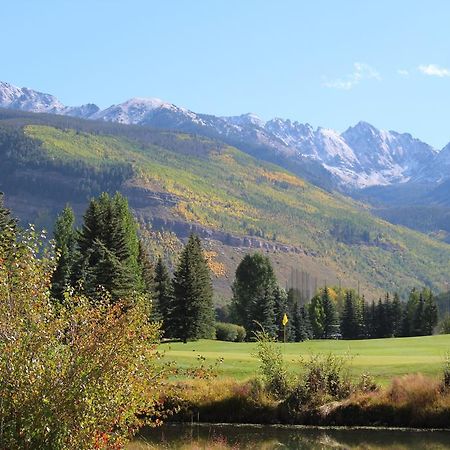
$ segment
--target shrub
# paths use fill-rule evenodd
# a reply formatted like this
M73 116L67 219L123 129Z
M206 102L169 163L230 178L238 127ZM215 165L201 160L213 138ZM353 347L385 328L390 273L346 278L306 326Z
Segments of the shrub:
M271 337L266 331L256 332L255 333L257 344L256 356L260 359L260 370L266 385L267 390L276 398L282 398L286 396L289 391L289 385L288 374L284 362L280 346L273 337Z
M326 355L317 354L311 356L309 360L302 361L305 367L305 371L300 378L298 384L286 400L285 405L289 411L298 411L307 406L322 404L332 400L340 400L349 396L352 390L348 369L348 358L334 355L330 353Z
M356 389L361 392L367 393L368 392L373 392L379 390L379 387L375 381L375 380L372 375L371 375L367 372L363 372L360 376L358 382L356 386Z
M94 306L87 298L67 295L62 305L50 302L49 287L53 265L52 258L38 258L39 246L32 232L21 242L0 251L0 440L2 449L72 449L117 448L143 423L144 419L138 419L137 413L153 404L162 376L155 366L156 344L159 332L157 325L148 322L148 310L140 299L111 306L106 297Z
M444 358L443 366L442 381L442 386L443 390L449 390L450 388L450 353L447 353Z
M242 342L245 338L246 334L245 329L241 326L230 323L216 322L215 326L216 332L216 340L235 342L235 341Z
M309 361L305 361L306 371L303 379L305 388L311 395L318 394L328 395L334 399L342 399L349 395L351 390L351 385L348 370L348 359L345 357L337 356L331 353L324 355L312 355Z

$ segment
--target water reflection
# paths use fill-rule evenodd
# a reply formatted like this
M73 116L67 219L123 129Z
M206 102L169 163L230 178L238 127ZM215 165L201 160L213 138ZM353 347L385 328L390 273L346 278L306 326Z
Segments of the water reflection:
M178 450L208 449L215 450L223 449L246 450L302 449L315 450L329 449L400 450L437 450L450 448L450 432L440 431L424 431L373 429L343 429L273 426L229 425L215 425L201 424L189 425L169 424L159 428L146 430L132 443L128 446L127 450L171 449Z

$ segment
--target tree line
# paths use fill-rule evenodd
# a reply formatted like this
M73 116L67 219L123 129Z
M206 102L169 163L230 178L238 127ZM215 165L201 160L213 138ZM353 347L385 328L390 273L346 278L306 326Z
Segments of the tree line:
M184 341L215 337L215 320L211 274L198 236L191 235L178 258L178 263L171 274L161 257L150 255L139 234L138 226L128 206L127 200L120 194L111 195L104 193L90 201L79 228L75 227L76 220L72 208L66 207L57 218L54 229L54 239L58 259L51 281L51 295L57 301L62 302L69 291L85 295L94 301L102 299L107 294L113 302L139 294L151 305L152 320L161 322L164 337ZM326 286L318 290L309 302L299 302L295 289L284 290L279 284L269 258L259 253L245 255L237 268L232 288L233 295L230 307L226 314L220 314L220 319L243 327L248 341L262 328L272 336L291 341L338 338L355 339L431 335L438 321L438 309L431 290L412 290L406 302L401 301L398 295L386 294L384 298L370 304L353 290ZM16 225L5 208L0 207L0 234L7 236L6 230L15 229ZM236 335L236 330L223 329L222 334L231 331ZM286 313L288 321L284 326L282 320Z
M191 235L179 257L179 261L172 278L161 257L155 265L139 236L137 224L130 211L126 200L119 192L113 196L104 193L97 198L92 199L84 215L81 227L76 230L74 213L70 207L66 207L57 219L54 233L55 243L59 258L52 279L51 291L54 298L62 302L66 292L70 289L78 291L92 299L99 299L104 297L105 292L109 294L112 302L129 297L137 293L143 295L151 305L152 320L161 321L165 337L180 339L184 341L197 339L214 337L214 313L212 300L213 294L212 283L208 265L203 253L200 240L197 236Z
M367 303L364 297L357 294L354 290L325 286L318 291L309 302L299 302L295 289L284 290L280 287L268 257L256 253L252 255L246 255L236 270L236 276L233 286L233 296L231 308L226 319L245 327L248 336L262 328L267 332L276 337L290 341L303 341L309 339L361 339L431 335L438 322L438 310L436 302L431 291L425 288L421 290L412 289L406 302L402 302L396 293L392 296L388 293L377 302ZM285 313L289 317L285 329L282 323Z

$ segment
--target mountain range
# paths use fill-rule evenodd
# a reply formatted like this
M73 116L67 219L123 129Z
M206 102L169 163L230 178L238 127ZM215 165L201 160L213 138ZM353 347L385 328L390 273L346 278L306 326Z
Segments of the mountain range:
M140 230L151 255L163 255L168 262L174 261L184 239L193 232L201 236L215 275L214 282L218 294L223 299L231 297L230 287L236 267L245 253L257 250L269 254L282 285L308 287L309 294L317 286L340 284L360 289L369 300L376 299L387 290L406 294L411 287L426 285L436 290L444 289L450 269L450 245L421 233L391 224L375 216L370 207L343 194L322 189L278 165L257 158L223 141L196 134L97 120L87 120L63 115L36 113L0 108L0 189L5 195L6 204L26 227L31 222L39 229L52 229L55 218L66 204L70 203L80 220L90 198L104 192L120 192L126 196L140 224Z
M19 88L5 82L0 82L0 107L32 112L42 112L126 124L145 125L157 128L194 133L218 139L261 159L275 163L326 189L337 189L351 194L357 191L375 186L426 185L433 188L450 178L450 143L440 151L408 134L382 130L362 121L342 133L326 128L319 127L315 129L310 125L280 118L264 121L254 114L225 117L197 113L156 98L134 98L102 110L93 104L72 107L63 105L56 97L27 88Z

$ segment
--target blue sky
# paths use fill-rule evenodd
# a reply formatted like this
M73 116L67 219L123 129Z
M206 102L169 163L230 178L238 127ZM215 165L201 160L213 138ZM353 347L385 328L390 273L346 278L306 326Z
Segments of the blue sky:
M263 118L281 117L331 128L341 131L363 119L378 127L407 132L439 148L450 142L450 2L444 0L410 1L354 0L267 1L263 0L161 0L157 1L73 0L2 0L0 38L2 43L0 79L54 94L65 104L74 105L90 102L106 107L135 96L158 97L198 112L226 115L254 112Z

